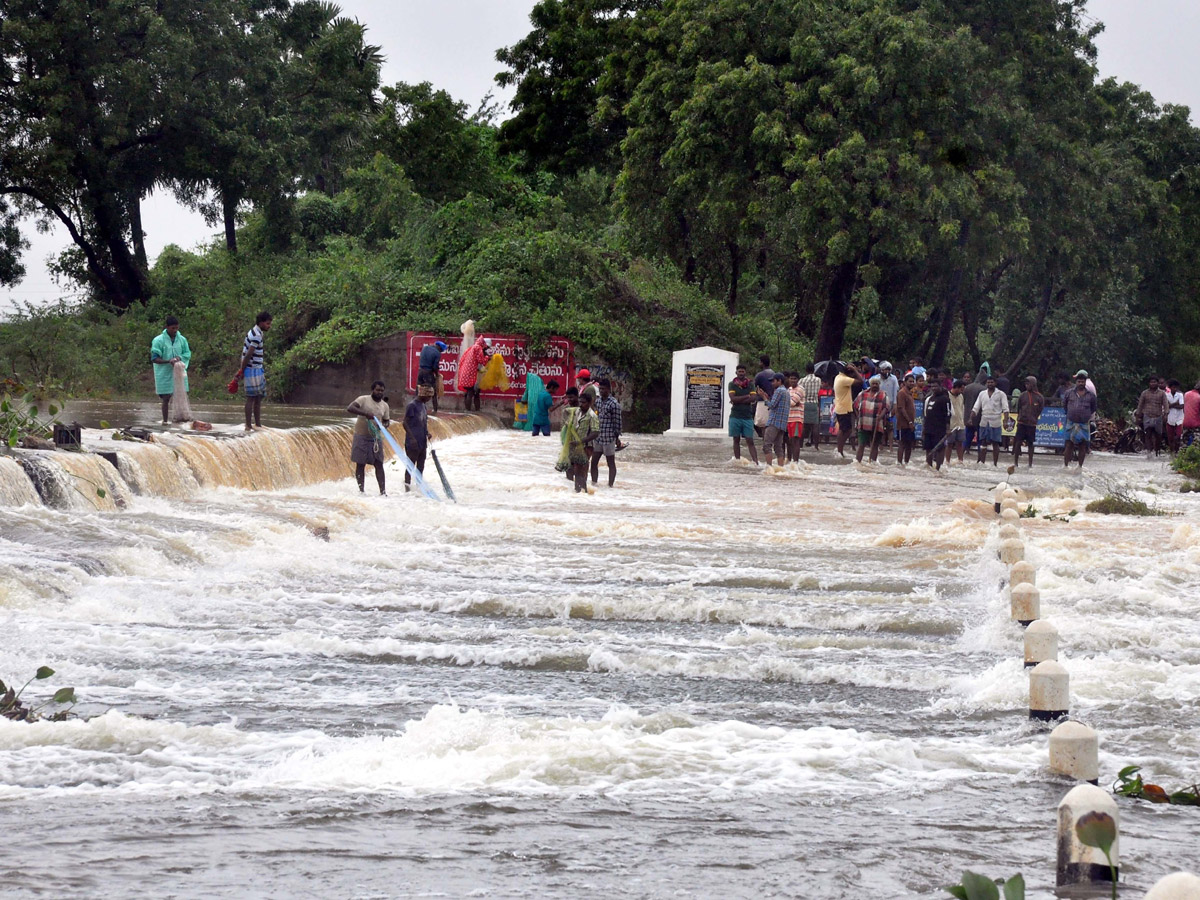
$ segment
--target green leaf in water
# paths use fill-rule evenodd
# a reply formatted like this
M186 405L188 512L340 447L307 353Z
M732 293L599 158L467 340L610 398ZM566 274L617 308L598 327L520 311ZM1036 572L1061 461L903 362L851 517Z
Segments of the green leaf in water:
M1022 875L1018 873L1009 879L1004 886L1004 900L1024 900L1025 896L1025 884Z
M38 680L43 680L47 678L52 677L55 673L53 669L47 666L42 666L37 669L34 677Z
M101 488L97 488L96 493L99 498L104 499L107 495L105 489Z
M1107 856L1117 836L1116 822L1108 813L1093 811L1085 814L1077 822L1075 828L1079 840L1086 845L1101 849Z
M53 696L53 701L60 704L67 703L75 703L76 699L73 687L67 687L57 690Z

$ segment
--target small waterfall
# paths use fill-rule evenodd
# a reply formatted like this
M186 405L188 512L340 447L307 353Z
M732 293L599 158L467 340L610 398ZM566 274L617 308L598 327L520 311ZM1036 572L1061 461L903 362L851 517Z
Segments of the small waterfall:
M194 496L199 490L199 484L191 469L181 458L177 450L158 444L127 443L116 454L120 475L137 494L175 499L184 499Z
M249 490L275 490L352 477L354 468L349 459L353 430L349 424L261 431L248 434L160 434L153 443L105 444L105 455L116 460L116 467L103 457L92 453L20 451L21 462L0 457L0 507L39 501L56 508L110 510L124 507L132 494L179 499L195 496L201 488L225 487ZM497 419L476 415L429 417L429 434L437 441L499 426ZM404 438L403 426L396 422L389 429L402 445ZM385 458L392 454L385 446Z
M14 459L8 457L0 456L0 506L7 507L16 507L28 504L40 505L41 501L33 484L30 480L21 464Z
M88 453L37 451L30 451L22 457L25 469L45 504L52 507L78 510L113 510L126 507L132 492L114 466L102 457Z

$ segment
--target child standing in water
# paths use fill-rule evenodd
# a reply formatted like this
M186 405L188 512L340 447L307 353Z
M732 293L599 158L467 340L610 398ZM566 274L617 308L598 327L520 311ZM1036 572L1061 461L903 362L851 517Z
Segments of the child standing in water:
M591 445L599 435L599 421L595 412L591 410L591 396L585 393L578 396L578 406L571 409L564 415L562 430L563 446L556 469L567 472L569 477L574 478L576 492L591 491L587 486L587 477Z

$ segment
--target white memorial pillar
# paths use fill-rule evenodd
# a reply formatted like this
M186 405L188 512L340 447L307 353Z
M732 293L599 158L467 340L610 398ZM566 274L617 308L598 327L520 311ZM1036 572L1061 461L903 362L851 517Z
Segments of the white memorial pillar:
M740 354L707 346L673 352L673 363L671 399L671 421L668 435L691 435L726 438L728 434L727 430L730 407L727 384L734 378Z

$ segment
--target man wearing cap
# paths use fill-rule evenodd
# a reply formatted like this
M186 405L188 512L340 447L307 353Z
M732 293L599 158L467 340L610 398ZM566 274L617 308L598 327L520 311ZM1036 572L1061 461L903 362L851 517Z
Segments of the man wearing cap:
M594 410L598 399L598 392L596 383L591 380L591 374L589 369L585 368L578 369L576 384L580 397L586 395L590 397L592 410Z
M870 445L870 462L876 462L883 432L888 426L890 414L890 406L886 397L881 388L881 376L875 374L869 378L868 388L859 395L855 402L858 425L856 461L862 463L865 448Z
M1082 376L1084 379L1086 389L1094 395L1098 400L1098 394L1095 386L1086 370L1080 368L1074 376L1076 381Z
M900 387L899 382L893 372L892 364L886 360L879 363L880 387L888 401L889 414L890 418L884 430L884 435L883 439L884 445L890 447L895 419L895 406Z
M1088 380L1086 371L1080 370L1075 377L1075 388L1066 395L1065 402L1067 423L1066 427L1064 451L1064 467L1068 466L1074 454L1078 456L1078 464L1081 469L1090 446L1090 422L1097 412L1097 402L1095 394L1087 388Z
M377 416L386 428L390 421L390 407L384 399L385 386L383 381L377 379L372 385L370 394L357 397L347 408L347 413L356 417L351 452L351 462L355 464L355 475L360 493L365 491L365 467L369 464L374 466L380 496L386 495L382 438L373 420Z
M424 345L420 353L418 367L417 386L425 385L433 388L432 404L435 413L438 409L438 399L437 388L441 357L449 346L444 342L439 340L431 344Z

